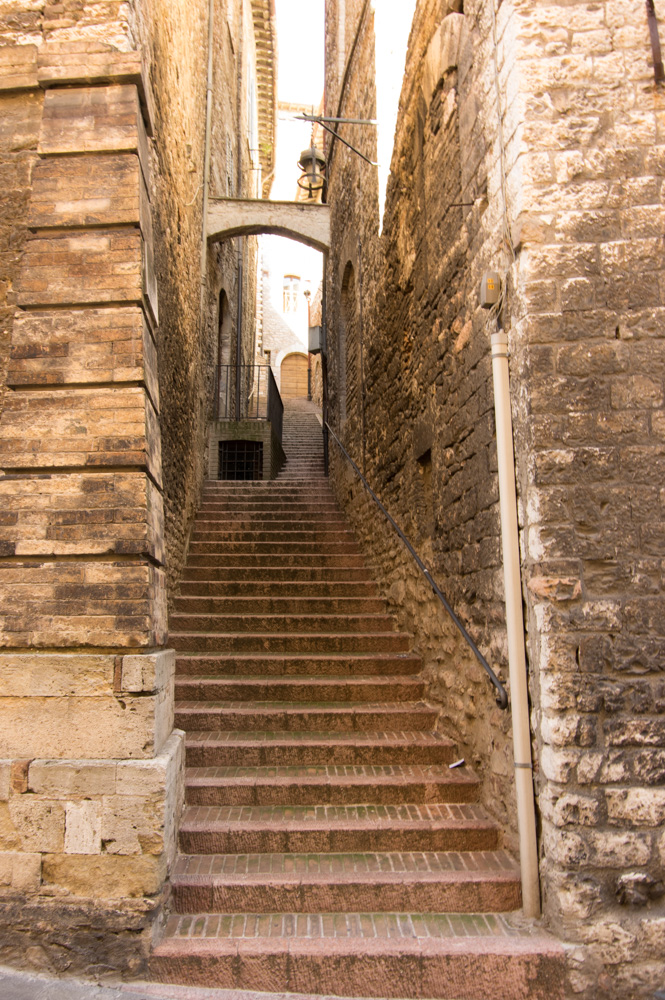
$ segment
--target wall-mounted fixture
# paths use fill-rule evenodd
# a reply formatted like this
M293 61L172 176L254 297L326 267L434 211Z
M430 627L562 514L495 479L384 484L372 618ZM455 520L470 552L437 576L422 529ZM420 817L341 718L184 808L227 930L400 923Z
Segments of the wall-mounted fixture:
M308 198L313 199L323 189L325 182L324 172L326 165L325 157L314 144L309 149L302 151L298 166L304 172L298 180L298 184L300 188L308 192Z
M483 276L481 281L480 296L480 304L482 308L490 309L499 303L501 295L501 278L498 272L486 272Z

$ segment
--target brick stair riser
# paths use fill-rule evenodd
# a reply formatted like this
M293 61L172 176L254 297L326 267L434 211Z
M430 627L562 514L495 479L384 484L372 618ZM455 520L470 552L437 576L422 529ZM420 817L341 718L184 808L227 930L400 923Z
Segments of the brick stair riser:
M302 654L381 652L409 652L410 639L398 633L386 635L356 635L351 633L334 635L272 635L268 634L210 635L203 633L173 633L170 638L170 644L176 651L191 652L227 652L267 654Z
M258 941L233 939L219 941L207 939L169 941L162 953L149 959L151 976L163 982L178 982L183 975L189 983L203 987L255 991L287 991L291 993L374 998L436 998L446 1000L564 1000L561 954L542 955L536 942L528 951L502 939L454 939L455 946L445 950L440 939L416 939L404 942L326 940L323 947L320 940L262 939Z
M422 698L424 693L424 684L417 679L398 682L391 678L383 683L370 680L350 683L348 678L339 682L322 683L318 680L314 683L308 683L307 678L298 678L292 683L242 680L204 680L197 678L186 679L176 676L175 693L176 700L195 701L240 701L244 702L259 701L280 701L312 703L317 700L342 704L349 702L415 702Z
M274 542L281 541L296 542L300 541L309 542L319 541L323 543L337 539L343 541L355 541L353 534L343 527L331 522L321 523L314 520L308 523L301 521L280 527L280 522L275 522L268 527L257 530L256 526L252 527L250 522L234 524L227 521L219 522L219 526L209 527L216 522L205 522L204 526L193 525L190 542L220 542L224 543L241 541L248 542Z
M397 745L392 747L365 745L340 745L333 748L326 744L308 745L298 741L290 745L272 746L258 743L238 745L197 741L190 738L187 742L186 761L189 767L222 767L226 766L267 767L315 765L352 765L451 764L453 755L448 747L414 746ZM475 784L471 789L464 785L446 790L446 797L440 801L473 801L476 795ZM311 792L303 787L302 798L294 800L295 790L287 792L289 801L296 801L300 804L315 804ZM248 803L228 802L224 804L279 804L273 796L264 803L251 798ZM418 801L415 790L410 786L408 790L408 800ZM326 791L322 788L320 801L326 802ZM337 794L337 790L330 787L330 795ZM262 795L258 788L251 794ZM372 801L355 797L354 801ZM361 794L359 790L354 790L354 797ZM348 798L333 800L348 802ZM223 804L217 801L204 804ZM274 794L266 791L265 796ZM407 800L401 797L398 802Z
M269 586L271 582L282 584L293 581L295 584L312 582L318 585L322 583L340 583L353 582L365 584L370 580L368 572L364 566L324 566L320 565L298 566L277 566L249 567L241 565L227 566L202 565L198 566L187 566L184 571L183 583L191 583L198 581L214 583L225 582L232 583L237 582L242 584L246 582L265 584Z
M254 596L243 599L235 599L231 597L220 597L182 596L174 601L175 609L178 613L220 615L284 615L287 611L294 615L386 615L386 603L378 598L328 597L320 597L298 598L292 595L281 598L258 597Z
M350 552L342 552L338 554L330 554L321 552L305 553L286 553L268 551L264 553L240 552L230 552L191 554L188 559L188 568L208 567L213 568L252 568L266 570L273 567L282 568L315 567L351 569L364 569L364 564L361 556Z
M334 583L323 581L303 581L295 582L283 580L239 581L214 582L199 580L187 580L180 583L179 591L182 598L199 597L219 598L229 601L234 598L240 598L245 601L251 599L258 601L275 600L291 600L299 598L310 600L348 600L352 599L371 600L379 600L375 585L369 582L357 581L341 581ZM381 605L385 610L385 602L381 599Z
M319 540L307 541L290 540L272 541L191 541L189 550L190 557L202 554L224 555L228 553L267 555L275 554L296 555L336 554L341 555L348 553L359 556L359 548L355 542L346 540L338 535L334 535L327 539L323 537Z
M282 912L317 913L355 911L409 911L416 899L421 912L503 912L518 909L521 904L519 884L515 876L495 875L475 878L465 871L455 882L425 881L408 877L410 873L399 879L382 879L380 872L371 882L365 880L303 884L298 874L287 884L278 884L268 878L261 882L239 882L230 878L204 884L187 884L174 877L172 881L174 905L179 913L220 912Z
M314 711L308 708L284 710L273 708L262 711L258 709L245 711L234 709L232 705L223 708L207 707L203 701L198 708L183 709L178 702L175 708L175 727L202 731L223 729L228 730L294 732L315 732L325 730L331 732L355 732L369 729L404 730L422 730L431 729L436 719L436 713L425 710L414 710L374 711L360 707L347 710L342 706L336 711L321 709Z
M278 831L241 828L236 830L199 832L180 828L180 849L187 854L238 854L248 850L254 853L302 853L416 851L478 851L493 850L497 845L497 830L492 828L480 830L469 829L453 830L442 829L424 830L381 829L367 830L302 830Z
M211 634L226 633L237 634L246 632L254 634L264 633L275 634L306 634L311 633L332 635L349 632L353 633L384 634L392 632L396 625L394 617L386 615L352 615L348 614L330 615L252 615L248 614L224 615L174 613L171 617L171 626L175 632L203 632Z
M279 806L287 802L294 806L314 806L326 805L347 806L366 805L401 806L405 801L423 805L447 803L452 804L468 804L477 801L478 782L448 783L443 778L439 781L419 782L413 781L373 784L346 784L342 782L323 785L288 782L268 784L244 784L240 781L202 785L187 784L187 803L192 806Z
M384 674L393 675L418 675L422 665L419 657L400 654L392 656L353 656L321 657L317 658L304 656L295 658L250 656L245 657L179 656L176 660L176 676L250 675L284 677L306 676L315 673L318 677L347 675L352 676Z

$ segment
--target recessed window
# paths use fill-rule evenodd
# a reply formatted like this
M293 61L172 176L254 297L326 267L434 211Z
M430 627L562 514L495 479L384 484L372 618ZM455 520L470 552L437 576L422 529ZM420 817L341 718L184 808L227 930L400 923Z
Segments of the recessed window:
M265 349L264 354L265 361L268 366L271 364L271 350L266 350Z
M300 277L295 275L285 275L283 283L283 310L285 313L296 312L298 308L298 302L300 287Z

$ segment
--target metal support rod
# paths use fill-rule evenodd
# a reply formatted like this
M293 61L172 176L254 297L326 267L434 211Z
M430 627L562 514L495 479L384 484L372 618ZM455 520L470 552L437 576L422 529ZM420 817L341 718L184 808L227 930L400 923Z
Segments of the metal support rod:
M370 495L383 514L395 530L428 582L434 593L440 601L490 679L497 692L497 703L502 710L508 708L508 696L504 687L473 640L465 627L434 580L430 573L405 535L373 490L330 426L326 421L325 425L343 454L354 470Z
M355 147L340 136L338 132L322 122L321 124L323 128L351 150L372 166L376 167L378 164L370 159Z
M654 66L654 77L657 84L665 80L665 68L663 64L657 19L654 0L646 0L647 15L649 26Z
M514 455L510 401L508 338L504 331L491 335L500 508L511 699L512 703L512 726L523 907L526 917L540 916L540 893L529 715L527 675L521 582Z
M321 124L326 123L351 124L377 126L378 122L375 120L352 118L335 117L303 113L302 115L296 116L296 119Z

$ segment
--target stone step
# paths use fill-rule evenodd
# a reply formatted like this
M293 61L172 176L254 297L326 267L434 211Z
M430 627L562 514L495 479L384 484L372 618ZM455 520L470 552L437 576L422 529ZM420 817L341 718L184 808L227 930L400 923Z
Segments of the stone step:
M258 653L262 654L387 653L408 652L412 645L412 637L407 634L395 632L367 634L344 633L328 634L305 634L301 633L281 634L260 633L208 634L201 632L171 632L168 643L178 652Z
M280 534L272 540L254 540L250 539L226 540L190 540L188 561L194 556L207 553L223 555L228 554L260 554L309 555L321 553L327 555L332 553L337 555L350 554L359 554L359 547L349 534L334 533L328 536L322 536L308 540L290 539Z
M344 568L364 568L364 562L361 555L342 549L331 553L315 551L311 552L275 552L268 546L265 552L219 552L189 553L186 569L204 566L215 568L227 567L260 568L265 571L272 568L301 567Z
M286 765L267 767L243 765L188 767L186 774L186 794L189 805L224 806L260 806L319 807L325 805L354 806L402 806L405 802L433 805L471 803L476 802L479 786L478 778L469 767L451 767L445 762L422 764L318 764ZM443 748L440 755L449 760L452 755Z
M290 526L270 528L256 526L240 530L232 525L227 528L199 528L195 522L189 544L213 543L220 545L235 543L255 544L260 543L270 544L274 543L303 544L309 545L317 543L322 544L337 543L357 545L353 533L347 529L333 525L328 528L313 521L311 529L293 521Z
M407 910L416 898L421 912L502 912L519 908L521 901L519 870L512 858L505 851L475 852L386 852L311 854L180 855L176 860L171 877L174 908L180 913L219 912L292 912L309 913Z
M256 529L272 531L279 530L291 530L297 526L304 529L319 528L348 528L348 523L336 509L327 508L315 509L302 508L296 512L289 507L288 511L270 510L265 511L258 516L241 511L231 512L220 506L209 509L199 509L193 524L193 530L206 529L217 531L245 529L252 530Z
M347 615L386 615L386 602L376 597L360 596L298 596L291 594L282 597L254 595L250 596L209 596L182 594L174 602L176 612L188 615L196 614L257 616L261 615L285 617L287 611L292 615L305 615L309 617L320 615L332 616Z
M501 914L384 912L370 913L364 906L361 912L337 914L268 913L171 915L164 936L150 958L150 975L164 983L177 982L239 990L274 990L382 998L436 998L447 1000L565 1000L565 963L562 945L541 933L516 930Z
M213 597L229 599L236 597L245 600L253 598L260 600L268 599L283 600L298 597L315 600L330 599L377 599L378 592L375 584L370 580L341 580L337 581L319 580L256 580L243 581L220 581L182 580L179 587L180 597Z
M266 582L267 586L273 583L301 583L312 582L317 584L358 583L368 584L374 586L368 571L364 565L348 566L336 566L306 565L249 567L241 564L230 566L186 566L183 575L183 582L204 581L212 583L226 581L230 583L247 581L253 584Z
M186 758L188 766L197 767L241 766L246 767L332 766L343 765L363 766L367 765L392 766L449 764L456 759L456 751L451 741L433 732L421 731L334 732L240 731L199 731L189 730L186 739ZM453 780L466 787L469 779L455 773L467 769L456 768Z
M338 677L315 677L301 676L281 678L254 676L184 676L176 675L175 694L177 700L200 701L228 701L261 702L270 701L343 703L348 702L414 702L423 698L425 686L420 678L394 676Z
M384 614L236 614L215 614L211 613L191 614L175 611L170 615L169 623L174 632L204 632L208 634L230 633L309 634L367 633L372 634L383 634L396 630L396 620L392 615Z
M431 730L436 721L438 711L420 703L333 703L253 702L175 701L175 727L187 730L225 730L306 732L310 731L347 732L360 732L368 730Z
M354 805L187 806L180 823L180 850L192 854L291 853L403 852L480 851L495 850L498 844L498 829L480 807L473 805L423 804L412 803L397 805Z
M254 675L278 677L315 675L322 678L326 676L370 676L379 674L398 675L413 675L419 673L422 663L420 657L412 653L399 653L378 655L330 655L326 656L306 655L292 657L284 656L246 655L179 655L176 660L176 676Z
M280 534L290 538L295 534L315 537L340 532L351 538L355 537L341 517L336 520L328 517L324 520L314 515L286 520L275 516L271 519L246 517L230 518L225 517L200 519L194 520L191 539L200 540L236 539L240 538L253 539L260 535L269 541Z

